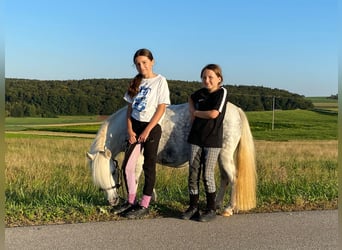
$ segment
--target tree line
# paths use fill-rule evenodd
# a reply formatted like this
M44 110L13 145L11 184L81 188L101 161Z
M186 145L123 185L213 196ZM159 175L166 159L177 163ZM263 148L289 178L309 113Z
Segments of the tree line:
M60 115L109 115L126 105L123 96L131 79L122 78L120 79L94 79L72 80L39 80L27 79L5 78L5 108L6 116L17 117L56 117ZM228 97L229 101L240 107L245 111L263 111L275 109L289 110L290 109L309 109L313 108L312 102L303 96L280 89L275 89L259 86L248 86L224 85L228 91ZM202 87L200 82L192 81L168 80L169 87L170 91L171 103L176 104L187 102L189 94Z

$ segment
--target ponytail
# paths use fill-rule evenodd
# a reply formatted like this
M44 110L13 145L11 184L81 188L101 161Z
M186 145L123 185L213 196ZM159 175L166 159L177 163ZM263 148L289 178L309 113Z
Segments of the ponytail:
M139 91L139 87L143 78L143 77L140 73L138 74L137 74L129 84L127 92L130 97L132 98L137 95L137 94Z

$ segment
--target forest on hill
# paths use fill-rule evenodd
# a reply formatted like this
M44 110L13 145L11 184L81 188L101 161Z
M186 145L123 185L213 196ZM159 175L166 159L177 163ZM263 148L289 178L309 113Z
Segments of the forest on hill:
M5 111L7 117L56 117L60 115L109 115L126 105L123 96L131 79L94 79L72 80L39 80L27 79L5 78ZM275 109L289 110L294 109L309 109L313 108L312 102L303 96L280 89L274 89L261 86L223 85L227 88L229 101L240 107L245 111L264 111L273 109L273 103ZM172 104L178 104L187 102L188 96L196 90L202 87L201 82L174 80L168 80Z

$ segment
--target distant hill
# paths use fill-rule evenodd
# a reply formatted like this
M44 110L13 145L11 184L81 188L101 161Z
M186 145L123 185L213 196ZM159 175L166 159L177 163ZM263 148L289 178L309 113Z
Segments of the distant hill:
M5 110L7 116L20 117L29 116L52 117L63 115L109 115L121 108L126 104L123 97L130 79L94 79L72 80L41 80L27 79L5 78ZM260 86L250 86L224 85L228 90L228 100L246 111L257 111L272 110L274 99L275 108L284 110L297 109L309 109L313 108L312 102L303 96L283 90L268 88ZM188 96L196 90L202 87L202 83L193 81L168 80L172 104L178 104L187 102Z

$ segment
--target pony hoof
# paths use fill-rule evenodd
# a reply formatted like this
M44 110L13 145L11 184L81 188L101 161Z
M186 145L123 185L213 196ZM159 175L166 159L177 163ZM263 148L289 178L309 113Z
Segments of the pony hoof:
M230 209L225 209L222 213L221 215L225 217L228 217L233 215L233 211Z
M117 198L114 199L109 201L108 200L109 205L113 207L117 206L118 205L120 200Z

